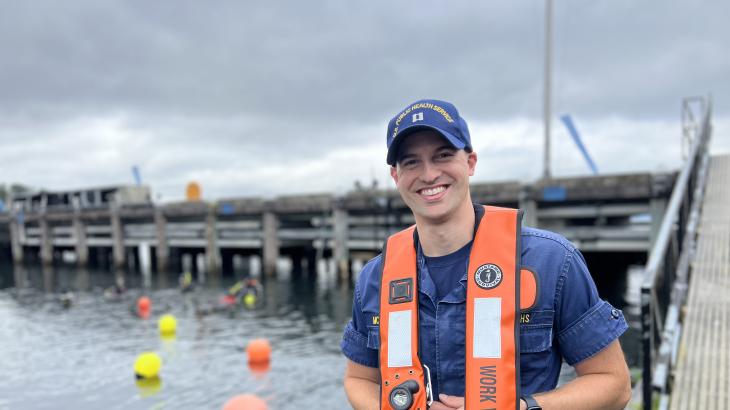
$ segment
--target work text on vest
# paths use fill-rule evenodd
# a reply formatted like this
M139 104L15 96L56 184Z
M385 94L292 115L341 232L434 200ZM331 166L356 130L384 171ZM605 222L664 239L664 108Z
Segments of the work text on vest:
M480 403L488 402L496 404L497 382L497 377L496 366L493 365L489 366L480 366ZM485 408L482 410L492 410L496 408L491 407L489 408Z

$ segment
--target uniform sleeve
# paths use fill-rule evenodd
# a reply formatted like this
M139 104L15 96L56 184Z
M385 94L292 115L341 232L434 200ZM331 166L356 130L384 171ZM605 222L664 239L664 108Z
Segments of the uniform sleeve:
M373 343L369 343L369 330L366 324L366 319L362 309L362 304L361 291L362 285L361 281L366 281L370 275L366 274L366 269L370 266L366 266L360 274L358 282L355 287L353 298L352 318L345 327L342 340L340 346L343 353L346 357L354 362L365 366L378 368L378 350L374 348Z
M579 251L574 249L566 254L565 261L558 284L558 291L556 301L558 336L561 353L569 365L573 365L596 354L618 338L628 327L621 311L599 297L595 284L588 270L585 261Z

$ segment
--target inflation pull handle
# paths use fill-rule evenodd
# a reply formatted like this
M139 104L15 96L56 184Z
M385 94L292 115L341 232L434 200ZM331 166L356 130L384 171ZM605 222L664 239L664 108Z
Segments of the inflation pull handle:
M406 410L410 409L413 403L413 395L419 391L419 384L414 380L407 380L394 388L391 392L389 401L394 410Z
M419 390L419 384L415 380L410 379L393 388L390 394L389 401L394 410L407 410L411 408L414 402L413 397ZM429 408L433 402L433 397L429 367L423 364L427 405Z

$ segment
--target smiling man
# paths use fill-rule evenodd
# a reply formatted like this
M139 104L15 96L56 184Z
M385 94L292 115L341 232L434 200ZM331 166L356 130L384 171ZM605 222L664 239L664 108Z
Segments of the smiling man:
M622 409L630 398L630 382L627 367L617 338L628 328L621 312L600 299L582 256L562 235L521 226L521 213L516 210L472 204L468 178L473 175L478 157L473 151L467 124L452 104L437 100L421 100L407 106L389 122L386 138L391 175L400 194L415 216L416 225L389 237L383 252L367 263L361 272L354 292L353 317L344 332L341 348L348 360L344 384L351 405L357 409ZM577 378L556 390L562 360L575 367Z

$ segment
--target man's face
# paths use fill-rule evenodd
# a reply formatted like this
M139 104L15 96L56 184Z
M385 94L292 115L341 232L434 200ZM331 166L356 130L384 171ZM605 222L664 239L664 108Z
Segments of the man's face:
M396 166L391 167L391 174L404 201L412 211L416 218L434 223L446 222L461 207L465 207L464 202L468 203L468 209L471 209L469 190L469 176L473 175L477 159L476 154L456 149L446 140L435 131L425 130L409 134L399 147Z

